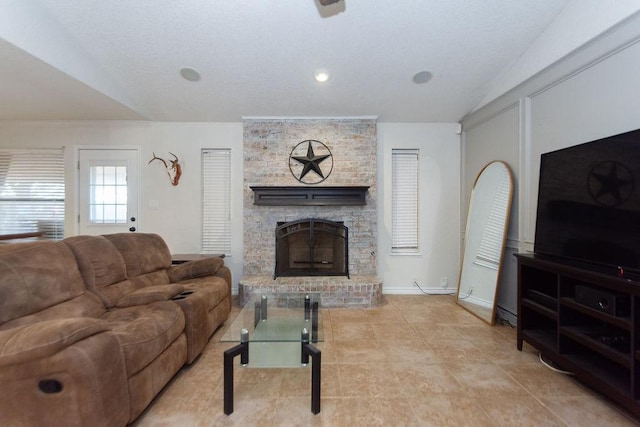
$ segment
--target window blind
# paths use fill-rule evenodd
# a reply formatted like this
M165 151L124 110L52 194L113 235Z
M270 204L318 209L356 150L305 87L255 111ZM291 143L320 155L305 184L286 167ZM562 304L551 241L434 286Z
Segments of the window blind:
M38 232L44 232L43 237L58 240L64 239L65 199L64 162L64 149L38 149L28 150L0 149L0 234L12 234Z
M202 253L231 254L231 211L230 207L231 171L231 149L202 149L202 210Z
M418 159L419 149L392 149L392 252L418 252Z

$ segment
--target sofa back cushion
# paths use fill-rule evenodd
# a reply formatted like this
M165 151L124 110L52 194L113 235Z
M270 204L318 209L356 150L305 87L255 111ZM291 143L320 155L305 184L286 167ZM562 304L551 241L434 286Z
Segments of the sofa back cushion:
M86 315L98 315L105 312L105 308L97 298L87 297L86 287L78 269L75 257L67 245L60 241L35 245L17 245L14 251L5 247L0 253L0 325L18 318L44 312L50 312L52 317L65 316L70 312ZM58 313L53 309L62 304L67 306L67 313Z
M134 286L127 278L125 261L120 252L109 240L102 236L81 235L66 238L63 242L70 247L76 258L80 272L89 290L100 296L106 306L110 308L116 305L118 300L121 296L134 290Z
M125 262L126 266L127 277L132 280L137 276L166 269L171 265L171 255L168 247L163 239L159 235L150 233L116 233L104 235L118 250L121 254Z

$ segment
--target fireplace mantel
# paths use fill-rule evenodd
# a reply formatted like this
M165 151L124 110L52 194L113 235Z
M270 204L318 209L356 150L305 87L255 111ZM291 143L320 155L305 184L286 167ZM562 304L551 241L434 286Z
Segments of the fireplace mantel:
M366 193L370 186L323 186L319 187L305 186L250 186L254 193L254 204L266 206L328 206L351 205L366 205Z

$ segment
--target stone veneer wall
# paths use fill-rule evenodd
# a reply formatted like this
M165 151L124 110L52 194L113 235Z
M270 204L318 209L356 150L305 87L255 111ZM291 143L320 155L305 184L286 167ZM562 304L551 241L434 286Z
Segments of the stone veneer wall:
M349 229L349 275L377 275L377 223L376 180L377 128L375 119L246 119L244 125L244 274L252 276L273 276L275 261L275 230L277 221L289 221L306 218L320 218L336 221L343 221ZM352 186L369 185L365 206L256 206L253 202L253 192L249 186L304 186L289 171L289 156L292 149L300 142L309 139L317 140L328 146L332 153L334 165L332 173L326 180L315 186Z

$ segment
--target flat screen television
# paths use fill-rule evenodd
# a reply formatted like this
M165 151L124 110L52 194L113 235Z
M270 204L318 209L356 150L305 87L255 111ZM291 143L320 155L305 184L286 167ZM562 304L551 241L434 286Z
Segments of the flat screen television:
M534 250L537 255L553 257L604 272L638 280L640 276L640 181L640 129L543 154L541 160Z

